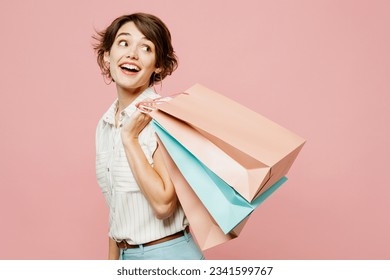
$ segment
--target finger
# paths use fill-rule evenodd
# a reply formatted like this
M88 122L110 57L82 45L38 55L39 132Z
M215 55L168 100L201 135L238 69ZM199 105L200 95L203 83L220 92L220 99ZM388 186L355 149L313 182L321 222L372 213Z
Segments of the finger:
M156 107L152 107L147 105L143 103L141 105L140 103L137 107L137 110L143 113L148 114L154 110L155 108Z
M131 116L131 119L137 122L143 121L146 120L150 120L151 118L149 114L144 112L140 110L136 110Z
M150 113L151 111L156 109L156 104L155 100L154 100L150 98L147 98L136 104L136 108L142 112L145 113Z

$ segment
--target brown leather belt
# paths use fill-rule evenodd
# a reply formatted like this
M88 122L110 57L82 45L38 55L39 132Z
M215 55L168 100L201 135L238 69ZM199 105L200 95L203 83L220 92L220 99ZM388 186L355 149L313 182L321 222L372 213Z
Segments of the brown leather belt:
M139 245L145 246L143 247L154 245L167 241L183 236L184 236L184 230L187 234L188 233L190 232L189 227L188 225L185 229L174 234L155 240L143 244L137 245L129 244L124 240L120 242L117 242L117 246L121 249L138 248L141 246Z

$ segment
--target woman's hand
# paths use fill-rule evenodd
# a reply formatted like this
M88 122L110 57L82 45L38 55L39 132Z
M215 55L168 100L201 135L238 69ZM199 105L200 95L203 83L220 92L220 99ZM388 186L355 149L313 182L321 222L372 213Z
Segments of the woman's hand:
M138 137L141 132L147 125L151 120L152 119L148 114L141 112L137 109L124 123L121 130L121 135L123 144L125 145L130 142L137 140L138 142Z

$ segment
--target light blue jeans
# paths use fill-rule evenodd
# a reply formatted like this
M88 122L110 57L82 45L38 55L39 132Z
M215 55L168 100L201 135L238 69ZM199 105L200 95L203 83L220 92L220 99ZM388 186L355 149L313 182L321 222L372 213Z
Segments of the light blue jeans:
M191 233L187 233L186 231L183 231L185 235L171 240L154 245L148 246L139 245L139 248L120 249L120 259L123 260L203 260L204 256L197 245L194 241Z

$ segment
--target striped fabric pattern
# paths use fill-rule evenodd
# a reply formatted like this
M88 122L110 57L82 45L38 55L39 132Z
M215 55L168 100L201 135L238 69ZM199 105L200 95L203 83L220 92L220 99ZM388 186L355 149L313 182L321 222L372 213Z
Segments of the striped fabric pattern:
M118 104L118 100L115 101L101 119L98 124L96 131L96 178L107 203L109 208L109 236L116 241L126 240L130 244L141 244L173 234L184 229L189 224L180 205L177 208L173 215L164 220L157 219L154 214L152 209L136 182L128 163L120 135L121 125L136 109L135 104L146 98L155 98L160 97L149 88L141 94L124 110L120 113L119 124L118 128L115 127L115 114ZM153 164L153 154L157 146L157 141L153 127L149 123L139 135L139 141L142 149L149 163Z

